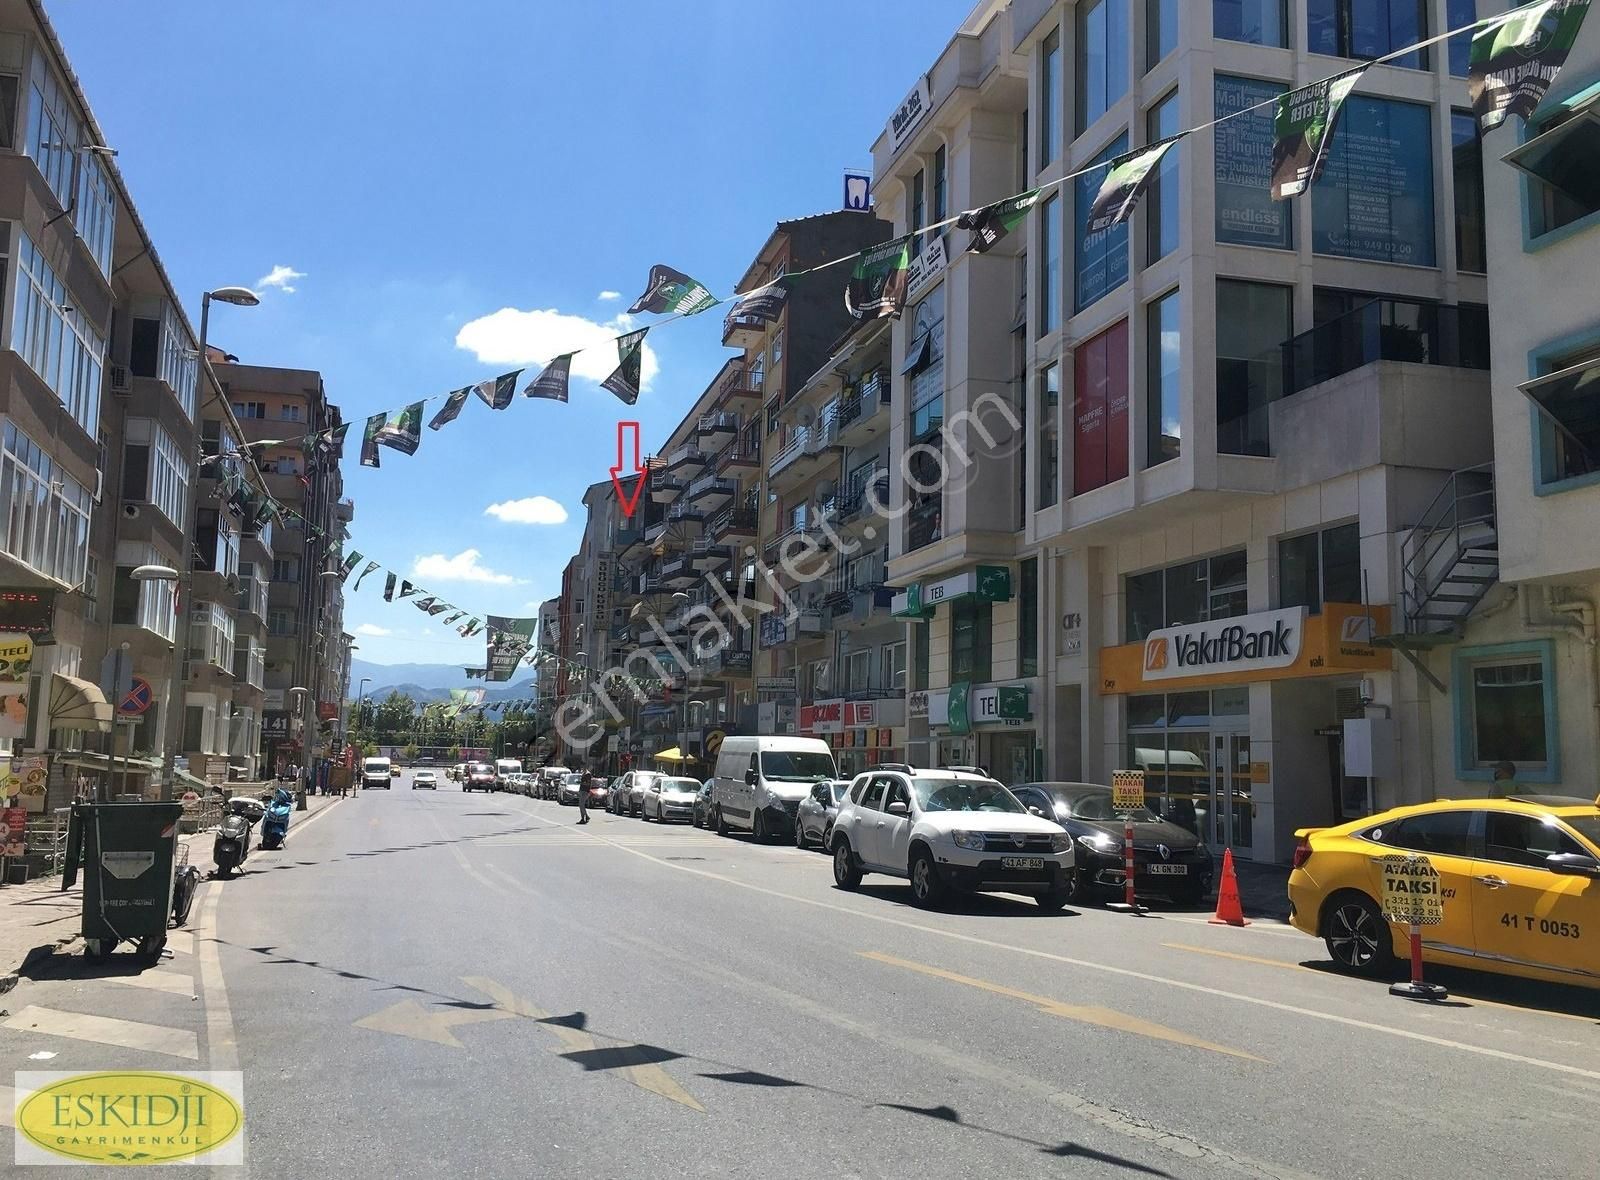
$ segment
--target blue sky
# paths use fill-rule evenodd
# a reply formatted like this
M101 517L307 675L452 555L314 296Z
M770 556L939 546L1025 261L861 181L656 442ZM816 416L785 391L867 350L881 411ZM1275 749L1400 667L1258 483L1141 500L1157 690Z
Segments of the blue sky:
M808 0L804 3L470 0L447 6L416 0L276 0L267 4L218 4L211 0L48 0L49 11L164 262L195 321L202 289L278 277L257 309L215 308L210 339L247 362L318 369L348 420L393 408L613 334L573 321L513 314L540 310L610 324L643 289L650 265L664 261L727 295L777 220L839 207L843 169L870 165L870 146L891 111L965 18L972 0ZM582 535L582 489L608 476L619 416L641 419L647 450L665 436L725 359L718 311L651 334L657 371L633 413L590 380L575 379L570 406L521 399L499 415L474 400L451 427L425 434L416 457L384 450L381 470L362 469L348 446L344 485L357 504L352 547L467 609L519 615L559 591L561 569ZM370 661L482 663L483 641L466 641L407 605L384 603L377 574L347 600L346 623ZM568 512L565 524L514 523L486 513L487 508L540 496ZM542 502L510 515L553 516Z

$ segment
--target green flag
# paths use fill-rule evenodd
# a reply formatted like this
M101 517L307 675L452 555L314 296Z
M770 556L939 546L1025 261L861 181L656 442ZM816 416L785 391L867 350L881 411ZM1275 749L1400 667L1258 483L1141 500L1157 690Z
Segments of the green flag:
M502 410L509 406L516 393L515 384L523 369L519 369L480 383L473 390L491 409Z
M420 444L424 403L419 402L405 408L392 418L386 413L373 414L367 420L362 443L361 466L380 467L378 450L380 446L396 449L407 455L414 455Z
M1127 221L1150 182L1156 169L1167 152L1181 137L1175 136L1125 154L1111 161L1099 191L1089 211L1085 234L1091 236Z
M957 220L957 227L973 231L973 237L968 247L970 253L984 254L1019 225L1039 198L1042 190L1036 189L975 210L963 212Z
M1589 0L1545 0L1515 11L1502 21L1479 30L1472 38L1469 60L1468 87L1473 109L1483 131L1497 127L1512 113L1527 121L1544 98L1570 52L1588 10Z
M454 391L447 395L445 403L428 423L428 429L436 431L456 419L473 389L472 387L464 387Z
M634 404L638 398L641 386L643 350L644 339L649 329L643 328L616 338L619 355L619 365L602 384L603 388L613 393L626 404Z
M1343 104L1366 70L1366 65L1337 77L1323 80L1306 87L1283 94L1277 99L1271 179L1272 200L1282 200L1302 194L1316 181L1323 168Z
M651 268L646 290L627 311L631 315L647 312L660 314L673 313L687 316L696 314L717 305L718 301L704 285L668 265L658 264Z
M847 312L857 320L888 317L899 318L907 296L910 236L904 236L881 244L862 252L859 256L846 288L845 301Z

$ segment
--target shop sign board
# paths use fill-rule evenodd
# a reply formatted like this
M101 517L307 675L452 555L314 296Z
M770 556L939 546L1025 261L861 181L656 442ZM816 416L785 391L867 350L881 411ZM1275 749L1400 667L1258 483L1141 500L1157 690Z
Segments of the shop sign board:
M1028 720L1032 717L1029 705L1029 689L1024 686L1001 687L992 685L978 688L970 694L969 713L973 722L978 724Z
M927 690L920 690L909 693L907 699L907 713L910 718L927 718L929 714L929 703L930 695Z
M1300 656L1306 617L1305 607L1294 607L1168 628L1152 632L1144 642L1143 675L1146 682L1284 668L1294 665Z

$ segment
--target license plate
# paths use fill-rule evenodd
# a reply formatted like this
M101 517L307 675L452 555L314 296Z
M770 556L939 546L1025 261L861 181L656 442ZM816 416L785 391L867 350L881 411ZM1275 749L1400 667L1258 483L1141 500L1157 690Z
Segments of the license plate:
M1183 864L1158 863L1149 865L1147 870L1153 875L1187 875L1188 866Z
M1001 861L1001 868L1009 870L1042 870L1045 866L1044 858L1024 857L1003 857Z

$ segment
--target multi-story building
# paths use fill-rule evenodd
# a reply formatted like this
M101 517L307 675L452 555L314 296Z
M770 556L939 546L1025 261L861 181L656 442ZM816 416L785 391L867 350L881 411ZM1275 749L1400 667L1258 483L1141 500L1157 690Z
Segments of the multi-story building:
M306 447L304 438L339 427L340 410L329 402L319 372L228 362L213 365L246 446L258 456L269 496L282 510L270 527L264 525L238 566L246 661L256 658L264 639L262 735L259 747L263 772L289 765L314 765L316 759L330 756L340 706L347 689L350 639L343 631L343 585L338 557L354 507L343 495L339 448ZM260 623L263 586L265 594L265 634Z
M1409 9L1418 19L1354 35L1349 1L992 3L976 9L874 147L877 196L901 232L1027 189L1041 190L1024 223L984 254L968 253L965 231L945 233L943 278L893 328L893 456L926 441L943 452L942 481L896 471L888 573L912 632L912 759L984 764L1011 782L1032 776L1107 781L1112 768L1143 768L1151 803L1220 846L1270 860L1287 858L1293 830L1435 791L1422 755L1427 725L1404 637L1415 628L1403 605L1402 550L1462 471L1490 460L1484 216L1477 136L1467 108L1464 39L1369 68L1346 107L1322 177L1305 198L1272 202L1270 107L1187 137L1171 150L1131 222L1091 236L1083 231L1101 174L1063 179L1088 166L1421 39L1472 7L1436 0ZM1233 630L1273 649L1254 658L1210 641Z

